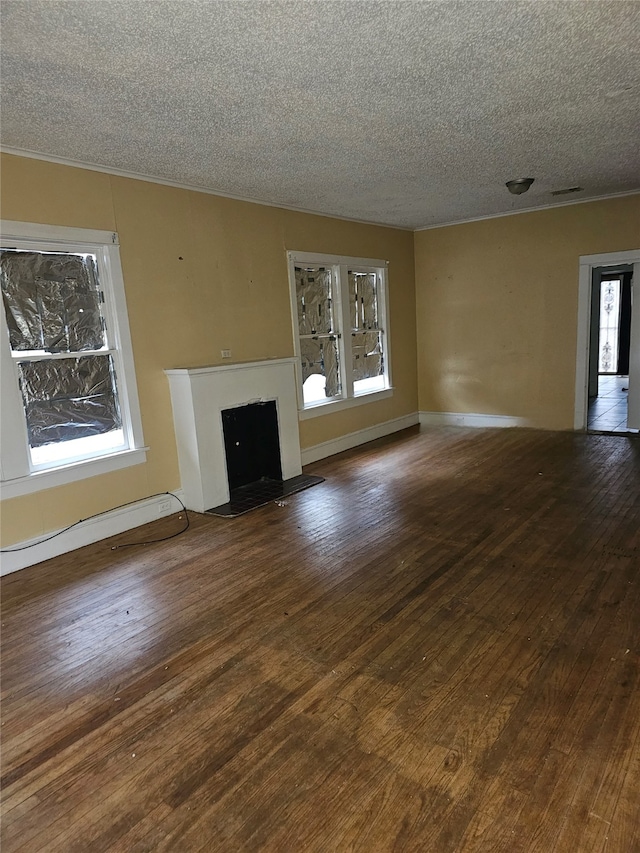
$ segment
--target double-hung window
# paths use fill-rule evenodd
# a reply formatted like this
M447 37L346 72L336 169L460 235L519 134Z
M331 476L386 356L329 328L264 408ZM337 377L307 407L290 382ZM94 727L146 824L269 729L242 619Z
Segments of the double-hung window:
M391 395L390 358L387 294L387 265L385 261L329 255L288 252L288 259L294 340L298 362L298 388L299 408L306 417Z
M11 496L63 483L144 461L144 449L116 233L8 222L3 222L0 255L0 279L3 306L1 354L2 358L2 472L3 496Z

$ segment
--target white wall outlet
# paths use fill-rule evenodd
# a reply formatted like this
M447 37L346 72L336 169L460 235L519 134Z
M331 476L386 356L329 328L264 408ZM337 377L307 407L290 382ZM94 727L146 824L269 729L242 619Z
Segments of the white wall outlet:
M224 359L230 359L231 357L231 350L229 349L222 349L221 352L221 357Z
M160 514L169 513L171 510L171 500L164 500L159 503L158 508L158 513Z

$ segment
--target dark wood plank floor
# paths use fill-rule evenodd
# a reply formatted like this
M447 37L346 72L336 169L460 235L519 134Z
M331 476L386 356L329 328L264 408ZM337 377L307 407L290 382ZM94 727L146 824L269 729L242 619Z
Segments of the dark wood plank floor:
M514 430L415 430L308 467L327 482L234 520L193 515L189 532L162 545L112 551L110 545L170 532L182 523L174 517L4 578L3 588L3 852L269 851L279 853L506 851L638 853L640 847L640 439Z

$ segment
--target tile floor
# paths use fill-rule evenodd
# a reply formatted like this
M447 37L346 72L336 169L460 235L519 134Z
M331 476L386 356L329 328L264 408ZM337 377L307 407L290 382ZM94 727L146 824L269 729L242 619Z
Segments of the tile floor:
M590 401L588 412L588 430L608 432L627 432L627 402L628 376L599 376L598 397Z

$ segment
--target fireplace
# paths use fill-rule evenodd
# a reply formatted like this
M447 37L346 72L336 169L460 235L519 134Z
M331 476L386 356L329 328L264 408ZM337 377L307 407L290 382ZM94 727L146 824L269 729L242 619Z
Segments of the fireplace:
M283 481L282 474L276 401L263 401L221 411L222 417L227 475L230 492L262 480Z
M294 359L276 359L265 361L196 368L178 368L165 371L169 380L182 485L186 507L202 513L230 502L230 489L242 488L242 480L261 472L256 479L274 480L279 469L279 479L285 482L299 477L302 471L299 440L296 384ZM265 463L258 458L268 444L278 462ZM257 444L252 439L258 434L256 424L258 419L270 424ZM240 436L231 437L236 426L240 428Z

